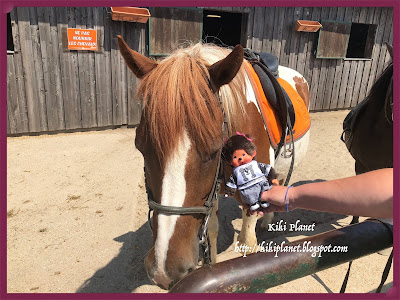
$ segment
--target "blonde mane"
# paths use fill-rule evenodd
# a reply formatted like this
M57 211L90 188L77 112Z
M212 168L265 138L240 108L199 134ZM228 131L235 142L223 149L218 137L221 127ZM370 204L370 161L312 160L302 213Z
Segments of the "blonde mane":
M230 50L212 45L196 44L188 48L177 50L170 56L161 61L157 67L142 79L138 88L138 95L143 101L144 106L143 113L143 119L148 127L151 138L161 158L170 154L174 149L185 128L199 152L205 155L211 154L215 150L215 137L221 136L222 112L218 98L212 91L210 87L209 78L207 67L229 55ZM219 92L230 127L240 120L245 115L243 102L246 94L245 87L245 70L243 66L233 80L229 84L222 87Z

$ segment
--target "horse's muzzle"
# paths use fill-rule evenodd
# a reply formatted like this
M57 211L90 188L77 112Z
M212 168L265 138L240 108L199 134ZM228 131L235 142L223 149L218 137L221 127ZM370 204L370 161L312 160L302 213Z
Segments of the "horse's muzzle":
M169 272L158 266L156 266L154 255L154 248L152 248L149 253L145 259L145 266L147 274L150 280L155 284L164 289L169 289L177 282L196 268L196 265L190 262L184 260L180 260L179 266L175 266L174 268L170 268Z

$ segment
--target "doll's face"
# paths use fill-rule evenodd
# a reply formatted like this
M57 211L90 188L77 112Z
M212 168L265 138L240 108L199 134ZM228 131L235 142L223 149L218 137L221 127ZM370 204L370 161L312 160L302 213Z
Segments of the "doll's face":
M256 155L256 151L254 151L253 155L249 155L246 151L242 149L237 149L239 150L235 150L232 156L232 160L231 164L233 167L237 167L241 165L246 164L252 161L255 155Z

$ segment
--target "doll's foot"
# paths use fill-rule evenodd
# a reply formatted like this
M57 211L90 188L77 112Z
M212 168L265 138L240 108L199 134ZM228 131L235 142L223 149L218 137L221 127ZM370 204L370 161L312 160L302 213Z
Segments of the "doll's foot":
M270 206L270 203L266 202L260 202L260 204L262 208L266 208Z
M253 211L257 210L260 206L258 203L256 203L250 206L250 210Z

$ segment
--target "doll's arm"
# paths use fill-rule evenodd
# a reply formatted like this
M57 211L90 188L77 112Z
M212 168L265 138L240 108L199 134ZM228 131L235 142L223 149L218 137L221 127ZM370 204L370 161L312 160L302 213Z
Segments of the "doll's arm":
M267 177L267 180L273 184L274 185L279 185L279 181L277 179L277 174L274 168L272 166L270 170L270 171Z
M228 186L226 186L225 191L225 195L226 197L233 196L235 193L237 189L236 188L232 188Z
M264 175L267 176L272 168L269 164L268 164L257 162L259 168Z
M235 179L233 175L234 174L232 174L229 179L227 183L226 184L225 192L226 192L225 196L231 196L235 194L237 187Z

